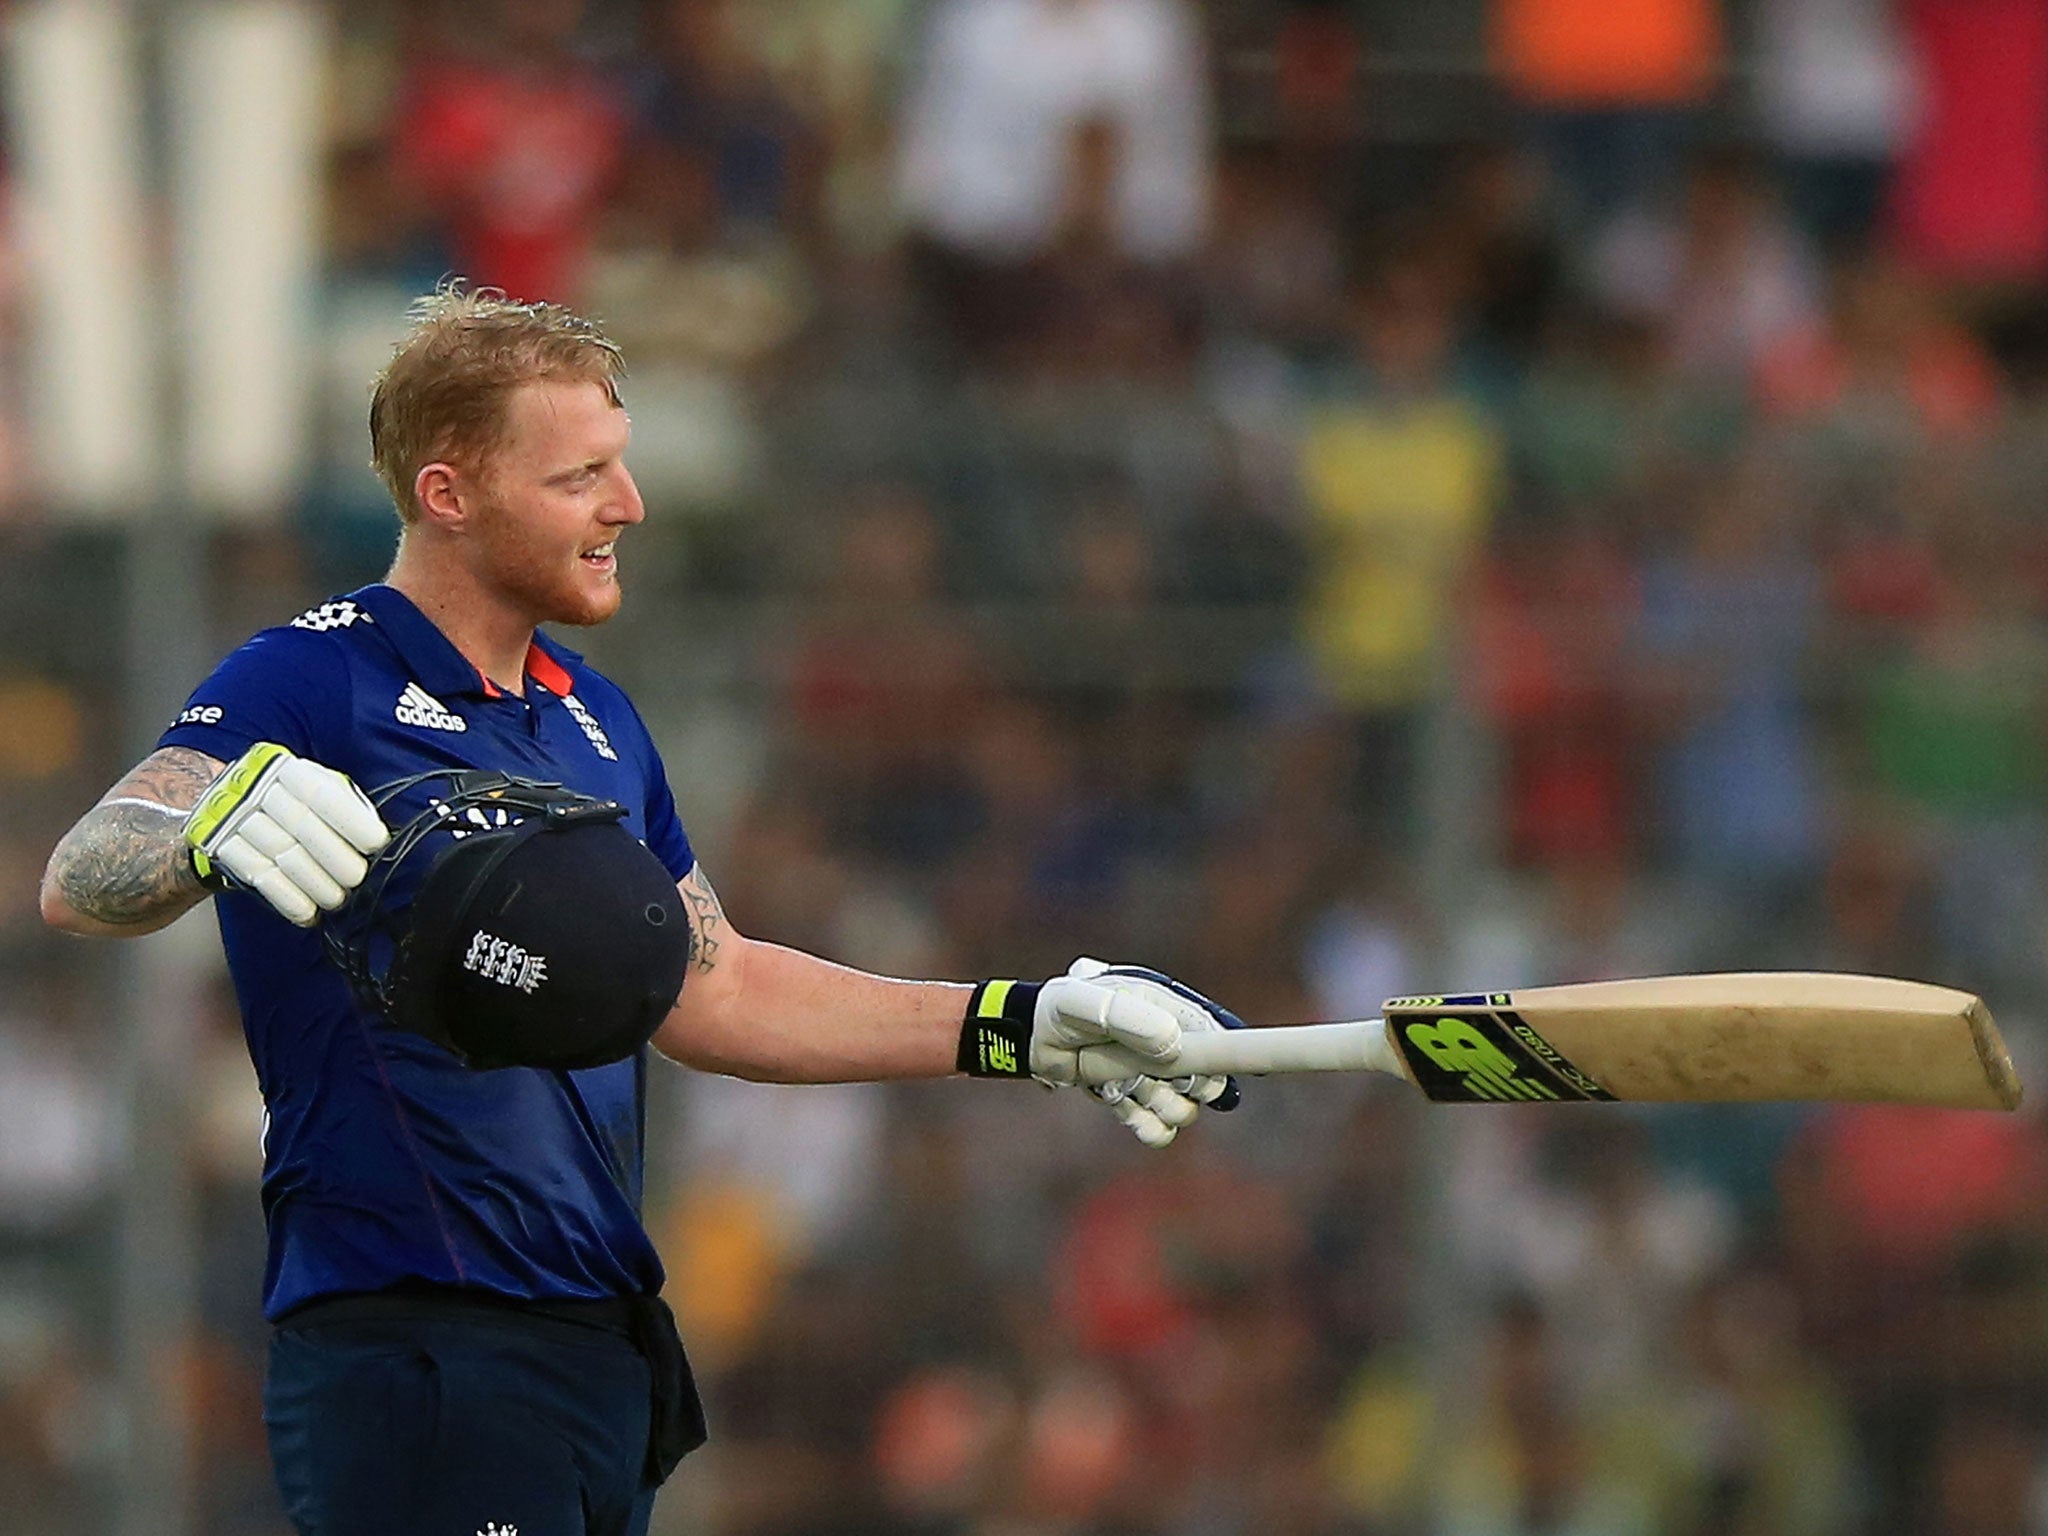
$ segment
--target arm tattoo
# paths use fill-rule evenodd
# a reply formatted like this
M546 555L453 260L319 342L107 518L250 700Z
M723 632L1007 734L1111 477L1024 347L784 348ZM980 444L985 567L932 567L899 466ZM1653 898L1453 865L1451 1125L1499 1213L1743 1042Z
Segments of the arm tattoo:
M186 906L203 894L182 839L183 813L195 805L222 766L212 758L190 749L171 747L154 752L111 789L66 835L50 858L49 877L74 911L110 925L143 923L171 906Z
M699 864L678 886L690 920L690 973L703 973L713 969L722 942L719 931L726 925L720 901Z

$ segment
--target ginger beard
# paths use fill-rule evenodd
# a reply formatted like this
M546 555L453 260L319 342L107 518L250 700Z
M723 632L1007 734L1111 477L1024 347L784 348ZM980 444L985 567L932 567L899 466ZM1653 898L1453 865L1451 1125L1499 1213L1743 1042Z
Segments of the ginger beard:
M594 562L583 553L616 537L615 532L581 525L566 538L554 529L539 525L526 513L493 496L480 505L476 521L479 576L484 585L533 624L556 623L580 627L603 623L616 613L622 600L614 553Z
M622 460L631 422L600 385L548 381L523 386L510 405L507 438L477 478L471 557L478 582L530 622L590 626L615 615L622 599L614 544L620 531L644 518L644 506Z

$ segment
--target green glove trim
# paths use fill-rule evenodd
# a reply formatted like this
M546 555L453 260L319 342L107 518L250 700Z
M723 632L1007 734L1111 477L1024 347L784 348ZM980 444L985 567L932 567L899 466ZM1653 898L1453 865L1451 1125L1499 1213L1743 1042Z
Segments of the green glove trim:
M224 770L213 782L186 818L183 833L194 869L203 884L214 890L225 887L225 877L213 867L209 854L217 845L216 837L233 813L258 789L275 764L291 755L287 748L275 743L260 742Z
M966 1009L955 1068L973 1077L1022 1078L1031 1076L1030 1051L1036 1001L1042 984L1007 980L990 980L977 984Z

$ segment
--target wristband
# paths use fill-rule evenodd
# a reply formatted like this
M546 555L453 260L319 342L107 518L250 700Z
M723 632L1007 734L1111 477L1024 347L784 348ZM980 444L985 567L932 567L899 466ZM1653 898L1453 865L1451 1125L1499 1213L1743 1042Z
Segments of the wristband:
M989 980L977 984L970 998L963 1023L955 1069L975 1078L1022 1078L1031 1076L1030 1053L1036 1003L1042 984L1008 980Z

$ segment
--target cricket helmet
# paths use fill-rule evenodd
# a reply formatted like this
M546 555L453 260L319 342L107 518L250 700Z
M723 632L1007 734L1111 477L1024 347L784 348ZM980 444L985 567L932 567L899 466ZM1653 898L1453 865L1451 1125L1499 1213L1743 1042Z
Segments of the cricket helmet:
M647 1043L680 993L688 965L689 930L673 875L622 824L624 806L548 783L485 770L455 770L410 776L371 792L382 813L426 793L426 805L400 824L346 903L322 923L323 942L362 1006L391 1024L437 1041L475 1070L519 1066L570 1070L628 1059Z

